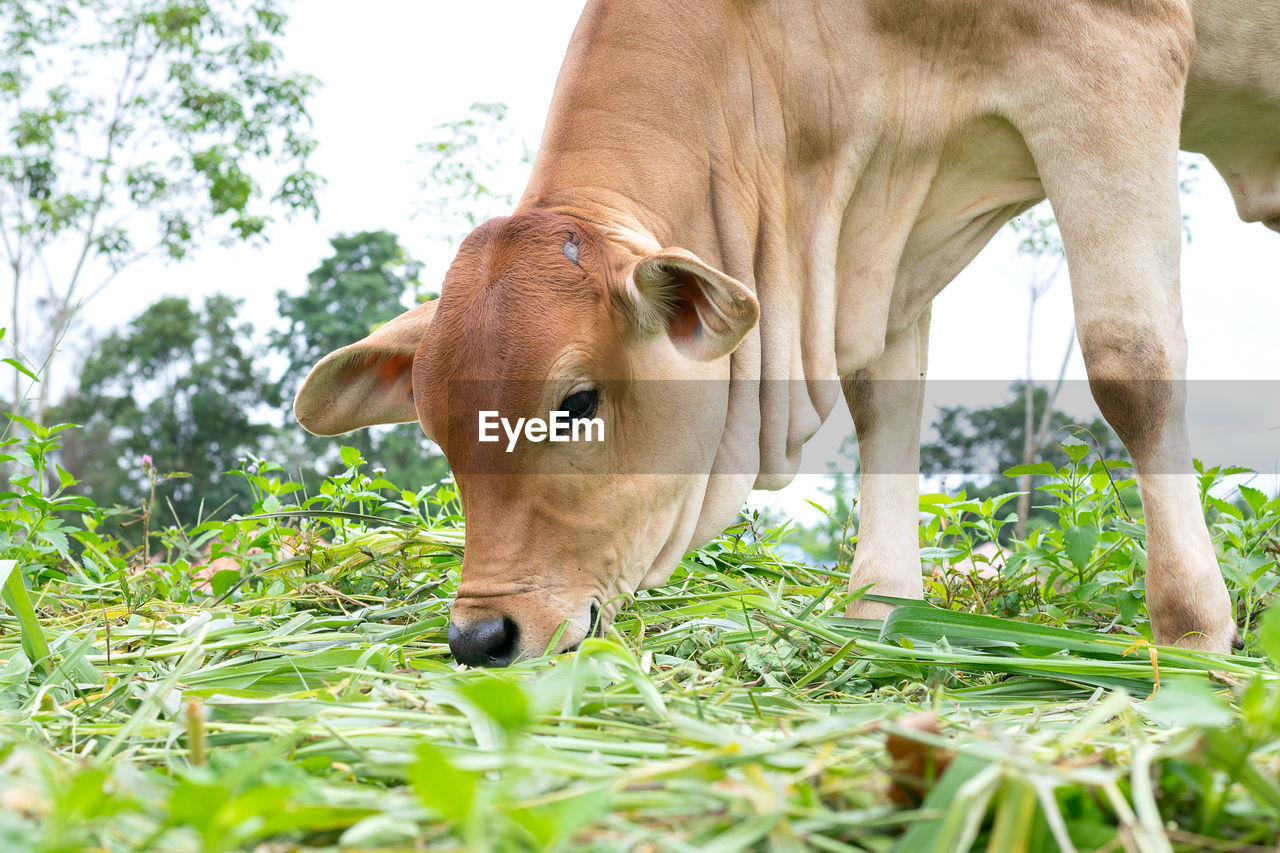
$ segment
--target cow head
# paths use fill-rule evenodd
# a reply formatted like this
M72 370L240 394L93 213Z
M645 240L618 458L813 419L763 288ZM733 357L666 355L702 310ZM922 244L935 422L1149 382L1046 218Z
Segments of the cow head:
M750 290L682 249L636 249L575 218L536 210L489 221L466 238L446 276L440 299L411 309L357 343L330 354L313 369L296 398L295 414L309 432L331 435L374 424L416 420L446 455L459 487L467 524L467 543L449 632L450 646L459 661L473 665L505 665L517 656L542 654L562 624L568 623L553 651L569 650L608 623L626 594L664 582L690 544L726 419L730 354L757 322L759 307ZM559 410L570 419L601 419L604 440L514 441L500 428L497 441L480 441L481 419L546 419Z

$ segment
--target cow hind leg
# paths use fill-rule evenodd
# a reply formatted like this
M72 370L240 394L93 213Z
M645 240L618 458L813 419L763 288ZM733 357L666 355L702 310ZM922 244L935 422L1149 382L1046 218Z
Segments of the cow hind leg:
M913 326L888 338L883 354L873 364L844 378L842 384L855 425L861 466L858 537L850 574L850 591L871 585L871 594L920 599L923 591L918 541L919 465L920 427L923 407L930 313L928 307ZM890 609L889 605L860 598L847 605L846 616L862 618L882 618Z
M1153 323L1156 317L1116 318L1081 328L1080 337L1092 393L1103 414L1128 449L1137 471L1146 524L1148 561L1145 584L1148 609L1156 643L1226 652L1236 637L1231 602L1219 570L1202 513L1197 484L1193 473L1185 420L1185 384L1182 377L1186 350L1180 322Z
M1069 268L1077 329L1092 392L1102 412L1130 453L1138 477L1147 531L1146 597L1155 641L1227 653L1236 635L1231 603L1210 542L1194 478L1185 418L1186 341L1183 331L1179 287L1181 231L1176 168L1180 87L1158 96L1160 75L1153 71L1150 86L1131 79L1117 80L1106 96L1076 112L1064 111L1024 132L1061 228Z

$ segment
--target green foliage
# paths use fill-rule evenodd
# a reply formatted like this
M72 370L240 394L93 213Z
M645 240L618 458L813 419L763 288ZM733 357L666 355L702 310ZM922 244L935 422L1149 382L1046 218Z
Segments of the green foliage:
M427 176L420 184L425 196L420 208L441 229L435 237L451 246L488 218L509 213L514 201L514 188L522 186L518 173L507 172L515 163L527 167L532 163L533 153L516 135L508 122L506 105L501 103L473 103L466 118L436 125L433 137L417 147L428 168Z
M932 427L938 438L921 446L921 473L926 476L947 478L945 485L948 490L965 493L975 500L983 500L1016 491L1019 487L1014 477L1004 473L1022 464L1026 418L1023 398L1025 385L1020 382L1013 384L1009 403L973 409L964 406L940 407ZM1126 459L1124 448L1101 417L1083 423L1056 409L1050 414L1047 434L1051 441L1076 432L1099 445L1096 449L1101 458ZM1038 424L1048 403L1049 392L1036 385L1032 390L1034 410L1033 422ZM1046 508L1033 506L1030 517L1033 524L1050 522L1055 515ZM956 474L961 475L960 482L952 482ZM1038 488L1038 477L1032 487Z
M998 615L1047 624L1105 631L1132 625L1146 641L1151 635L1142 615L1147 544L1135 484L1125 463L1090 458L1091 446L1071 437L1060 446L1068 461L1059 467L1046 463L1012 468L1005 474L1033 473L1044 480L1039 490L1053 497L1043 508L1051 522L1032 529L1025 540L990 547L990 543L1004 543L1016 516L1007 508L1016 493L980 498L922 495L920 510L931 518L921 529L921 550L926 570L928 596L945 607ZM1230 489L1227 480L1253 473L1241 468L1199 470L1203 505L1215 547L1242 625L1252 625L1273 596L1280 579L1277 568L1280 497L1269 497L1245 484L1234 487L1242 497L1238 505L1215 496Z
M47 673L50 667L50 651L41 626L33 608L21 571L15 559L0 560L0 596L18 621L22 650L28 660Z
M18 560L30 571L57 572L59 564L71 557L70 535L74 529L66 522L65 513L94 510L94 503L70 492L77 482L69 472L50 460L58 447L59 437L71 425L63 424L52 427L43 427L19 415L8 414L9 423L0 439L0 464L12 465L17 473L9 478L7 489L0 494L0 558ZM27 430L27 435L21 438L10 434L13 423Z
M63 435L56 459L80 474L75 493L93 496L101 505L127 507L129 512L109 522L114 533L139 543L176 515L187 524L247 509L245 490L238 479L224 475L254 458L269 454L281 459L303 480L314 483L326 475L338 476L351 465L335 458L335 441L306 436L292 418L292 399L306 372L327 353L363 337L374 327L401 312L419 288L418 267L390 232L364 232L332 239L334 253L309 275L309 288L301 295L277 294L287 326L270 334L270 350L288 359L280 381L268 378L269 352L255 338L253 326L238 317L240 303L218 294L197 305L182 297L165 297L93 346L79 374L79 387L51 411L56 417L80 423L81 429ZM396 482L432 488L448 473L444 460L413 425L359 431L346 439L353 452Z
M1280 496L1268 498L1263 492L1243 484L1238 488L1239 498L1231 503L1215 494L1224 478L1250 476L1254 473L1245 468L1216 466L1206 469L1197 461L1202 506L1206 514L1214 519L1211 530L1220 550L1219 564L1230 588L1236 591L1235 599L1240 620L1253 625L1273 596L1280 581L1280 575L1274 570L1280 558L1280 539L1277 535L1277 525L1280 521ZM1275 659L1275 647L1266 652Z
M271 335L272 345L289 360L282 378L284 396L291 398L311 368L328 353L358 340L403 311L421 295L421 265L412 259L395 234L384 230L336 235L329 240L333 253L307 275L307 289L296 296L283 289L276 292L280 315L285 327Z
M1 92L13 148L0 158L0 178L6 191L4 215L17 234L49 237L91 223L93 250L119 265L135 250L138 236L122 222L131 209L146 209L163 250L173 257L185 256L200 233L221 217L240 239L259 234L269 219L251 205L268 197L288 209L315 210L316 176L305 170L314 143L306 135L306 102L316 81L306 75L279 72L279 41L287 18L274 0L200 2L153 0L149 2L5 0L3 39L9 48L0 67ZM275 158L288 167L273 191L266 192L247 172L253 162Z
M1036 467L1056 520L1007 547L990 581L959 569L979 541L995 541L1009 520L1008 499L925 496L924 559L936 569L925 602L903 602L883 623L844 619L846 573L786 559L781 547L788 528L745 519L679 565L668 585L637 594L604 638L588 638L575 653L523 661L503 672L469 671L453 666L447 647L448 607L456 588L465 535L455 489L400 489L374 472L356 447L341 449L342 469L311 494L278 466L254 458L235 472L253 501L248 515L156 530L155 559L140 558L104 531L101 512L86 498L63 504L44 461L69 432L32 428L4 449L39 472L0 498L0 518L13 525L0 560L16 560L32 590L0 617L0 846L11 851L223 851L247 849L779 850L1248 850L1272 842L1280 815L1280 607L1275 607L1280 498L1231 484L1247 474L1232 468L1200 471L1204 506L1238 612L1246 649L1232 657L1151 645L1140 593L1144 547L1140 506L1121 504L1123 482L1082 444L1066 443L1064 464ZM894 805L888 786L914 781L885 751L892 735L934 766L920 809ZM65 555L31 532L58 524L72 546ZM937 726L914 725L904 714L923 709L937 714ZM49 650L32 652L32 625Z
M254 346L251 325L237 321L238 302L215 294L196 307L183 297L166 297L145 310L123 330L110 334L95 347L81 370L78 391L59 408L62 416L86 425L83 433L71 433L63 443L66 462L85 471L83 487L100 502L137 506L150 494L151 480L144 468L144 455L162 472L184 472L163 494L182 521L193 521L230 503L233 509L246 509L238 482L224 474L260 444L273 428L259 421L254 409L263 404L280 406Z
M297 439L297 444L284 444L271 449L294 463L291 467L307 472L333 473L321 460L332 456L333 440L305 436L296 426L291 411L292 400L309 370L331 351L356 342L424 296L419 278L421 267L401 245L397 236L384 230L336 236L329 241L334 253L308 274L308 288L299 296L278 290L277 299L285 328L271 335L272 346L289 360L281 380L281 396L288 404L284 415L287 439ZM442 455L426 442L416 425L360 430L343 440L387 473L394 482L423 486L436 484L448 471Z
M263 236L274 211L315 213L318 176L307 167L313 148L306 105L316 84L311 76L282 70L279 44L287 18L276 0L76 0L3 0L0 7L0 135L0 246L13 279L11 341L16 355L38 365L70 324L76 305L103 290L123 268L148 255L182 260L208 236L248 241Z

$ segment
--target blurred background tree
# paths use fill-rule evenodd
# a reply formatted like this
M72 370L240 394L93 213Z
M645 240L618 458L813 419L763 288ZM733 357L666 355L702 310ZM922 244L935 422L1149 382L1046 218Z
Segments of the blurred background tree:
M159 473L184 472L190 476L174 480L165 493L180 521L188 524L216 512L249 511L241 479L224 473L238 467L241 459L257 451L277 427L263 417L281 405L278 386L269 379L253 339L253 325L237 320L239 301L217 294L195 307L184 297L166 297L151 305L125 327L100 340L80 371L79 388L53 414L86 427L64 433L63 465L82 479L79 488L101 504L138 505L151 486L142 471L143 456L150 457Z
M396 234L382 230L337 235L329 240L332 253L307 275L307 288L296 296L281 288L276 294L279 315L284 327L270 334L272 344L288 361L280 382L288 395L295 393L310 369L329 352L359 340L374 328L407 309L421 296L421 265L411 258Z
M292 419L291 401L308 370L328 352L357 340L429 294L421 283L421 267L393 232L372 230L336 235L301 293L278 291L279 324L255 316L261 335L238 316L240 302L216 295L197 303L181 297L163 297L120 328L95 341L92 332L68 336L82 306L114 285L127 286L129 268L147 258L187 261L204 244L263 241L275 216L317 211L321 178L308 167L314 145L307 108L317 81L285 68L280 48L288 18L275 0L0 0L0 245L10 285L6 343L14 357L43 375L23 409L38 421L74 421L85 428L67 432L60 462L83 479L78 488L104 504L138 505L151 486L140 462L147 455L159 473L187 472L161 490L185 523L200 513L244 511L242 482L223 473L255 455L281 462L305 478L335 470L340 445L352 446L394 483L412 489L433 485L448 472L443 458L414 425L368 429L337 439L310 438ZM437 241L456 243L475 222L508 211L529 151L510 126L503 104L477 104L460 120L442 123L419 148L428 166L418 213L431 216ZM1 395L23 402L25 385L17 378ZM67 355L83 357L83 367L72 376Z
M7 338L14 357L45 374L26 413L43 420L51 388L49 363L73 322L77 307L103 293L128 267L151 255L182 261L207 240L251 241L264 238L273 213L317 212L316 191L321 179L307 167L313 147L307 104L316 83L311 76L281 69L280 41L288 18L274 0L0 0L0 243L11 286ZM10 392L12 406L21 405L22 385L16 378Z
M940 406L931 427L937 439L921 445L921 475L940 479L945 492L956 493L963 488L969 499L982 499L1021 490L1027 492L1026 515L1019 518L1022 523L1053 520L1057 516L1036 507L1033 500L1035 481L1030 475L1010 479L1002 474L1015 466L1043 460L1065 435L1062 430L1072 425L1085 428L1097 441L1097 451L1107 460L1124 460L1128 458L1122 445L1101 416L1083 420L1053 408L1050 388L1021 381L1012 384L1008 402L984 407ZM1060 465L1067 460L1057 451L1055 458L1047 460ZM1026 431L1029 425L1036 434L1029 443ZM1031 459L1027 459L1027 446L1034 447ZM1012 535L1026 535L1015 530Z
M533 151L516 133L508 118L508 106L495 102L472 103L464 118L436 125L430 139L418 145L419 154L428 171L419 184L422 195L417 212L431 219L436 240L452 248L473 229L491 217L510 213L518 191L533 160Z
M385 468L388 480L409 490L436 483L448 470L443 457L414 424L363 429L335 439L307 435L292 417L291 403L308 371L329 352L357 341L426 296L420 279L421 265L412 259L395 234L383 230L336 236L329 241L334 252L308 274L306 291L297 295L278 290L277 301L284 328L271 334L272 347L288 361L279 385L279 396L285 401L284 428L272 457L307 476L315 472L330 473L341 445L356 447L373 466Z

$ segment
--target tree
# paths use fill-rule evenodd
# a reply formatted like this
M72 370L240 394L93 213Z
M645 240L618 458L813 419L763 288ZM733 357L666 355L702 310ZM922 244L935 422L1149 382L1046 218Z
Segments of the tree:
M511 128L507 115L507 106L502 103L473 103L466 118L436 125L432 138L417 147L428 167L428 175L419 183L424 195L418 211L430 216L437 227L436 239L452 247L487 218L508 213L533 161L533 151Z
M137 506L151 486L143 472L143 456L150 458L158 472L182 471L190 476L173 481L168 494L182 522L194 521L202 505L206 515L226 505L233 511L248 511L241 479L224 473L237 467L240 459L258 450L275 428L255 417L263 404L275 407L281 402L258 358L250 324L236 322L240 301L214 294L197 309L184 297L165 297L149 307L123 329L107 336L94 347L81 372L78 391L58 408L58 416L84 425L84 429L65 432L64 466L82 475L81 488L102 504L116 503Z
M314 143L307 134L307 103L316 81L306 75L281 71L279 42L288 19L275 0L0 0L0 132L0 244L12 284L8 337L16 357L35 367L47 363L79 306L103 292L126 267L150 256L184 259L207 238L219 235L230 241L261 239L271 219L269 210L316 212L317 176L306 167ZM39 418L47 404L48 381L41 384L35 412ZM22 387L15 378L13 400L16 407ZM266 187L253 172L265 172Z
M289 361L281 379L283 390L294 393L311 368L328 353L367 335L372 329L407 309L406 300L415 300L421 288L421 265L411 258L394 233L381 230L337 235L329 240L333 253L307 275L308 286L302 294L293 295L282 289L276 293L279 315L286 324L284 330L271 333L271 344Z
M385 230L336 236L329 241L334 253L308 274L308 289L296 296L282 290L277 292L280 317L286 322L285 330L271 334L272 345L288 361L279 385L281 399L290 403L310 369L329 352L356 341L401 312L423 295L419 264L409 256L396 235ZM442 456L432 450L416 426L370 428L343 437L340 443L357 448L374 466L385 468L387 479L409 490L436 483L448 471ZM315 468L315 461L334 456L335 440L304 437L288 408L285 417L287 434L299 441L276 452L293 456L297 467Z

